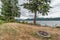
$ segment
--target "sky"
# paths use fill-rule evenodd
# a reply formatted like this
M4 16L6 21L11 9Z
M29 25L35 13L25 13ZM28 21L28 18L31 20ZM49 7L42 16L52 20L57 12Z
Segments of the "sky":
M47 14L49 15L42 16L41 14L37 14L37 17L47 18L51 18L60 17L60 0L51 0L51 4L50 5L54 8L51 8L49 13ZM24 17L24 19L29 18L33 18L34 16L34 14L30 12L26 9L25 10L22 6L21 9L21 17L19 17L23 19ZM22 4L28 1L24 0L19 0L19 4Z
M51 2L50 6L54 7L52 8L51 8L49 13L47 14L49 15L42 16L41 14L37 14L37 17L47 18L51 18L60 17L60 0L51 0ZM34 17L34 13L29 12L28 10L23 8L23 6L21 6L21 11L20 9L21 15L19 18L23 19L32 18ZM19 5L20 5L27 2L27 0L19 0L18 3L19 1ZM1 1L0 3L0 8L1 6ZM0 9L0 11L1 11L1 10Z

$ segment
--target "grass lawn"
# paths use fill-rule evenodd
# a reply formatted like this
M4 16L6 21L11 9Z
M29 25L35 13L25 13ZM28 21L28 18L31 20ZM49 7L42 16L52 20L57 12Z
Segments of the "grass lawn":
M29 25L25 24L13 23L3 23L5 24L1 24L0 27L0 40L43 40L45 39L41 39L43 38L35 33L38 31L44 31L49 33L50 35L51 33L51 37L50 40L60 40L60 29L59 28L55 28L45 27L40 26L39 28L39 26Z

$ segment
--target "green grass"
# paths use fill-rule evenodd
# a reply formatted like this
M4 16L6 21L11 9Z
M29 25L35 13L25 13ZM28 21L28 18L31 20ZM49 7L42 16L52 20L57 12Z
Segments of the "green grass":
M5 22L2 20L0 20L0 24L3 24Z

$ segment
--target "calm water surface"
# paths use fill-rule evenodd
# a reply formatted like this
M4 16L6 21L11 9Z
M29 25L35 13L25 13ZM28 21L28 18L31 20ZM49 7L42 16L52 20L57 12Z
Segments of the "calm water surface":
M37 21L37 24L45 25L52 26L60 26L60 21ZM28 21L29 23L33 23L33 21Z

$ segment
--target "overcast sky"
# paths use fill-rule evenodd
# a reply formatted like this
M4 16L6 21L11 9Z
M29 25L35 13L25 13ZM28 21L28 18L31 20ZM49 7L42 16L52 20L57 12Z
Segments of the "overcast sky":
M41 14L37 14L38 17L43 17L44 18L48 17L48 18L52 17L52 18L56 17L60 17L60 0L51 0L51 4L50 5L54 8L51 8L48 16L42 16ZM19 18L32 18L34 14L30 12L26 9L25 10L22 6L21 9L21 17ZM28 1L25 0L19 0L19 5L24 3ZM0 2L0 4L1 4L1 3Z
M60 0L51 0L51 4L50 5L54 8L51 8L48 16L43 16L40 14L38 14L38 17L44 17L44 18L48 17L48 18L52 17L52 18L56 17L60 17ZM21 14L22 14L21 18L25 18L29 17L29 18L33 17L33 14L26 9L25 10L22 6L21 8ZM26 1L23 0L19 0L19 4L21 4L28 1L24 0Z

